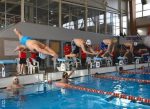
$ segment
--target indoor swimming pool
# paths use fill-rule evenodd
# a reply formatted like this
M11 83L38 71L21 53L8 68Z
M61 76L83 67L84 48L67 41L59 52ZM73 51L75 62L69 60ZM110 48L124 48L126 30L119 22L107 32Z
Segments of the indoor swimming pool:
M13 93L8 92L3 90L1 90L0 95L0 109L148 109L150 108L150 104L149 103L145 103L133 101L127 99L117 98L110 95L94 93L81 90L72 89L68 88L67 89L58 87L56 87L54 82L51 84L44 83L29 85L25 86L24 89L17 90ZM85 77L74 78L76 79L71 79L71 84L75 85L76 86L80 86L93 89L102 90L107 92L120 93L137 97L140 97L150 99L150 84L138 83L139 82L129 81L121 81L109 79L101 78L96 78L92 76L83 76ZM108 75L129 78L135 78L139 77L141 79L148 80L150 77L150 75L148 74L144 76L140 74L134 74L131 76L130 74L120 75L118 73L114 72L113 73L105 74Z

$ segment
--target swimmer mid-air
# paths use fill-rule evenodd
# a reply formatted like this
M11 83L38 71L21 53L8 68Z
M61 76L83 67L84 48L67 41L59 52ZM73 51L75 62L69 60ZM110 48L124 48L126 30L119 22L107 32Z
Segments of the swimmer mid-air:
M22 33L15 28L14 31L17 36L18 36L21 46L17 49L21 49L19 48L22 47L22 48L25 47L32 51L35 51L46 55L50 55L54 57L55 58L59 57L58 56L56 53L56 52L46 45L36 40L35 40L28 36L23 36Z

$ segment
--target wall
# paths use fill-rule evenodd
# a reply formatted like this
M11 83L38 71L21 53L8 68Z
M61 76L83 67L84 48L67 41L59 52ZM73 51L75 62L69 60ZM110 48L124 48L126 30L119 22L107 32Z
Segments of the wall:
M91 70L89 74L87 69L83 70L76 70L71 77L71 78L85 76L91 74L89 75L96 73L96 72L100 73L115 72L116 70L116 66L112 66L114 67L104 67L92 69ZM30 84L38 82L40 82L44 81L44 75L42 74L34 74L32 75L18 76L20 80L20 83L23 84ZM51 72L53 73L48 73L47 81L48 80L60 80L62 76L62 73L64 72ZM0 78L0 88L2 88L6 87L12 82L13 78L14 77L10 77L6 78ZM134 63L133 65L125 65L123 66L125 70L134 69L135 69L135 67ZM136 68L140 68L142 66L148 67L148 63L143 63L145 64L138 64L136 67Z
M4 40L15 41L17 41L17 39L9 38L0 38L0 59L9 59L16 58L17 55L9 56L5 56L4 49L5 49L4 44ZM14 52L13 50L15 49L15 48L11 51Z
M52 27L50 26L37 24L29 23L28 23L21 22L17 24L12 27L8 28L7 30L1 31L0 32L0 38L11 38L15 39L18 37L14 34L13 29L15 28L19 29L22 33L24 35L30 36L37 39L42 39L55 40L70 41L74 38L77 38L90 39L94 42L92 43L97 43L101 41L103 40L101 39L108 38L107 36L101 35L96 33L80 31L78 30L71 30L62 28Z
M147 35L148 33L148 28L144 27L142 28L138 28L137 30L138 34L143 35Z
M145 16L147 17L141 17L136 19L137 27L139 27L150 26L150 16Z

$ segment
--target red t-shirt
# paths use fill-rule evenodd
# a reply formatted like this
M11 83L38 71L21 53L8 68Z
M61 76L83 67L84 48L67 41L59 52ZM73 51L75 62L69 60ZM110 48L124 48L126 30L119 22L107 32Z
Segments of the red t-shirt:
M37 58L37 53L33 52L31 52L30 57L30 58L35 59Z
M82 59L86 59L86 55L87 57L86 53L84 53L81 49L81 57Z
M71 46L66 46L65 44L64 49L64 54L67 55L71 53Z
M26 58L27 55L25 51L19 51L19 58Z

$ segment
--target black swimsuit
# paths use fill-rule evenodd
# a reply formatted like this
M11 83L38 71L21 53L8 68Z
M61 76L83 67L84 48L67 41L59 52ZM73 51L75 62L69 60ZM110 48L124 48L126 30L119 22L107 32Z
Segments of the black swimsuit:
M71 46L73 55L74 54L78 54L79 52L79 48L72 39Z

